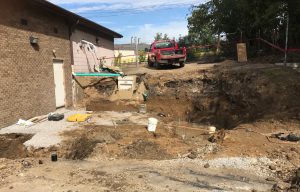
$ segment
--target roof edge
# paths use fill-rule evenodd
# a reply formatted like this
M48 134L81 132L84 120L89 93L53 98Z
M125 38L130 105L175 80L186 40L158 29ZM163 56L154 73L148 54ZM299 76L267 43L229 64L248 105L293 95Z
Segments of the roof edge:
M81 16L74 13L65 9L50 2L46 0L32 0L35 2L44 7L49 9L58 14L76 22L88 28L90 28L94 30L100 31L108 35L112 35L115 38L123 38L123 35L120 34L112 30L94 22Z

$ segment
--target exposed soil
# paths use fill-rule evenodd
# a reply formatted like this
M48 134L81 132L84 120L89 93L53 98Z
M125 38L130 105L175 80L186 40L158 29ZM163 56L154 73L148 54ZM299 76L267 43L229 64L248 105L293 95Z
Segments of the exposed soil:
M18 159L28 157L35 157L35 161L23 160L0 161L4 166L0 165L0 189L21 191L25 189L31 189L32 183L44 188L44 183L49 182L57 189L64 191L72 190L87 191L208 191L216 190L241 191L250 191L255 189L259 191L265 191L278 181L284 181L290 191L299 191L299 183L300 147L299 142L283 141L271 135L278 133L293 133L300 134L300 79L299 72L289 69L267 65L234 65L226 63L222 65L212 65L204 67L197 65L181 69L159 70L146 69L147 75L142 71L138 74L137 83L144 82L148 90L147 113L143 118L154 117L160 120L155 134L148 132L145 125L135 123L127 116L123 119L112 120L112 116L99 111L138 111L137 103L130 101L108 101L108 97L113 93L116 87L115 78L106 78L90 81L81 86L85 89L85 103L88 110L93 110L93 121L78 124L79 128L69 129L61 135L65 140L58 148L27 151L22 144L33 136L29 135L12 134L0 136L0 158ZM49 162L49 155L53 149L59 154L59 160L56 164ZM211 135L207 134L208 125L212 125L218 128L217 132ZM108 125L95 125L99 121L109 121ZM43 163L38 162L40 157L47 157ZM251 172L258 172L252 178ZM260 177L270 176L262 181ZM135 117L136 113L132 113L129 117ZM4 183L10 174L9 182ZM32 191L41 191L39 187ZM87 160L85 161L69 161L71 160ZM248 167L249 161L252 167ZM9 186L16 183L19 185Z
M290 192L296 192L300 191L300 168L299 168L296 170L295 171L290 180L291 181L291 185L290 189L287 190Z
M272 66L258 67L232 65L218 66L208 70L202 70L188 74L178 79L178 75L170 75L166 74L159 76L147 75L145 80L150 93L150 99L148 102L148 107L151 111L164 112L176 118L180 118L191 122L214 125L220 128L232 129L242 123L253 122L263 119L276 119L280 120L295 119L300 119L300 83L300 79L299 72L289 68L276 67Z
M138 111L138 107L134 105L126 103L126 102L119 101L117 102L113 102L106 100L103 99L97 100L94 99L89 101L86 104L86 109L89 111Z
M23 143L30 139L31 139L32 135L13 134L8 134L6 135L0 135L0 158L16 159L28 157L28 153Z
M171 157L171 155L167 154L165 150L160 147L157 143L146 140L140 139L138 139L131 144L125 147L125 148L122 153L124 154L121 154L125 157L135 159L158 159L162 160L163 159L167 159Z
M127 124L122 124L117 126L117 128L111 127L89 125L84 127L76 132L67 132L63 134L70 138L64 145L65 147L60 153L66 154L65 157L69 159L97 158L104 159L110 158L123 159L154 159L158 160L178 158L178 156L189 154L194 148L205 148L208 143L206 135L202 135L202 131L197 134L192 134L194 132L198 132L192 130L190 137L187 130L176 129L162 125L159 125L156 133L149 133L144 126Z
M82 160L88 157L93 151L97 143L102 141L91 140L86 137L87 136L83 136L79 138L74 140L73 143L70 144L70 152L65 155L67 156L64 156L68 159L77 160Z
M194 100L194 109L190 117L192 121L204 123L210 123L216 125L220 128L233 128L242 123L251 122L261 119L279 119L283 120L292 119L300 119L300 100L298 99L300 95L300 78L299 73L291 69L276 68L272 68L249 70L236 70L220 68L221 69L217 69L215 77L206 79L206 91L211 90L206 95L208 96L203 99L203 95Z

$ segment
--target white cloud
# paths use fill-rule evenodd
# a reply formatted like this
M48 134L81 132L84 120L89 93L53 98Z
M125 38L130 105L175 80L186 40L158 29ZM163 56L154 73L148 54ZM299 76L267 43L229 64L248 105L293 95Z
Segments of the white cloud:
M127 0L109 0L111 1L103 0L83 0L85 1L79 0L50 0L50 2L57 4L73 4L77 8L73 8L71 11L78 13L83 13L93 11L118 11L123 10L142 11L146 11L155 9L173 7L188 6L201 3L201 0L171 0L173 1L167 0L141 0L137 1Z
M145 24L141 26L136 29L136 32L133 32L133 36L137 36L137 37L141 38L141 42L151 43L154 39L154 38L157 32L158 33L168 34L169 38L174 38L172 37L178 38L180 34L181 35L183 36L188 34L187 23L187 21L173 21L166 24L161 25L155 24ZM118 40L118 43L126 43L130 42L131 37L125 37L122 39Z

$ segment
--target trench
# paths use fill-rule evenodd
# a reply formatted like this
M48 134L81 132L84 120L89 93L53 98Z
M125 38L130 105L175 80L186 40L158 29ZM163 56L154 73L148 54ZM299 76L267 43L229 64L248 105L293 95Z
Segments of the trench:
M183 80L176 80L165 82L163 88L153 87L152 95L154 95L152 103L156 101L165 107L159 107L170 113L171 111L176 116L189 122L215 126L220 129L231 129L243 123L249 123L264 119L292 120L300 120L300 84L299 73L291 69L275 68L267 69L245 70L236 71L232 70L227 71L221 70L215 70L208 72L202 72L203 76L199 78L194 78ZM178 105L175 107L172 105Z
M165 74L159 76L146 74L137 75L137 84L144 82L150 98L145 102L149 113L164 114L172 119L207 125L213 125L220 129L232 129L240 124L253 122L264 119L276 119L280 120L291 119L300 120L300 79L299 72L292 69L278 67L254 68L248 68L242 69L234 66L230 67L217 66L212 70L201 70L191 75L188 74L181 77ZM94 85L96 92L101 93L103 97L94 99L91 97L87 104L87 109L95 111L102 110L133 111L138 111L138 105L124 104L117 102L108 102L105 97L110 94L104 90L114 90L117 86L115 80L111 80L110 88Z

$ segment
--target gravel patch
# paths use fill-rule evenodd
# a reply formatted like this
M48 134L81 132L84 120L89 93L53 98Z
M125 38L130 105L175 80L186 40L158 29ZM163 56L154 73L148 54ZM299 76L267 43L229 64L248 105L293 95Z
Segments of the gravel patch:
M266 157L251 158L249 157L230 157L226 158L218 158L210 160L197 159L181 158L182 159L169 160L163 161L171 166L175 163L179 163L183 166L191 163L201 167L203 167L208 164L210 168L214 169L215 168L239 170L248 171L252 174L263 178L273 176L274 173L269 169L269 165L271 165L275 166L279 163L280 164L279 160L273 160Z

